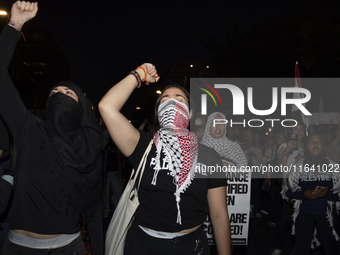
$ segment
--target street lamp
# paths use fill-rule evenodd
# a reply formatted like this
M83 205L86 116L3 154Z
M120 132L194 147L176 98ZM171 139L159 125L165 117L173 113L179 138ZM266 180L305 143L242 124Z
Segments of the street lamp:
M4 27L5 27L9 20L9 18L11 15L11 13L6 11L5 10L7 9L2 6L0 6L0 33Z
M5 25L8 21L10 14L11 13L7 13L4 9L0 8L0 31L2 30Z
M10 14L10 13L6 11L6 8L2 8L0 5L0 19L7 18L9 18Z

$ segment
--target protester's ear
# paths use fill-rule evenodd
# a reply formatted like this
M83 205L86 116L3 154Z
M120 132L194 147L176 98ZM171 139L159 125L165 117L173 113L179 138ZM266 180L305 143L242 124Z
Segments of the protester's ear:
M189 118L190 120L193 116L193 110L191 109L189 113Z

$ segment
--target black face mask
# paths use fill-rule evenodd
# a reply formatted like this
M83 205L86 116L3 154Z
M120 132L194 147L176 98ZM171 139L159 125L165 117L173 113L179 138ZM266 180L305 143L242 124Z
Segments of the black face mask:
M56 193L58 201L62 201L66 198L68 202L84 215L93 215L100 200L101 191L102 161L101 148L103 140L102 131L88 102L82 90L75 84L71 82L65 81L57 84L52 88L59 86L64 86L74 91L78 97L78 102L72 98L64 94L59 92L49 97L46 104L47 118L45 122L46 145L47 155L50 164L46 168L47 175L56 180L54 189L61 191Z
M65 139L71 139L78 131L81 126L82 116L82 110L78 102L77 102L72 98L62 93L58 92L59 93L54 94L48 98L46 106L47 116L48 121L51 123L54 130L48 130L54 132L55 132L60 136Z

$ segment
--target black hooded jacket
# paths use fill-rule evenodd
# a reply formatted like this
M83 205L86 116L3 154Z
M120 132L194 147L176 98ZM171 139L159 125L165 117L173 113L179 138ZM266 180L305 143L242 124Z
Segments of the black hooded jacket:
M79 232L79 214L89 218L95 215L100 201L101 183L101 154L102 132L93 115L91 118L85 96L74 83L66 82L55 86L70 86L77 94L79 98L78 104L67 96L59 93L50 97L47 104L48 117L46 121L41 120L26 109L8 73L8 67L15 49L16 43L21 38L21 33L6 25L0 37L0 113L12 133L17 150L17 159L14 177L14 195L10 225L10 229L20 229L40 234L70 234ZM75 106L75 111L79 116L70 115L71 119L67 120L67 113L56 116L62 109L58 109L58 103L59 99L66 103ZM75 124L78 119L79 124Z

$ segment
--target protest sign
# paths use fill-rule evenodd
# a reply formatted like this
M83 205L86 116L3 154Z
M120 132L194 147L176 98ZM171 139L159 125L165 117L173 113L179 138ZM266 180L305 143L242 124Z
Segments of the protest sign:
M229 217L231 233L231 245L247 245L248 239L249 222L250 212L250 202L251 180L251 172L247 171L239 171L229 172L226 173L227 185L227 196L226 196L228 208ZM208 212L204 224L204 229L206 232L209 244L214 246L215 242L213 231L213 229Z

